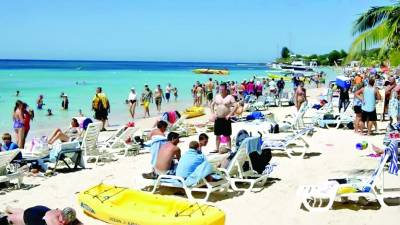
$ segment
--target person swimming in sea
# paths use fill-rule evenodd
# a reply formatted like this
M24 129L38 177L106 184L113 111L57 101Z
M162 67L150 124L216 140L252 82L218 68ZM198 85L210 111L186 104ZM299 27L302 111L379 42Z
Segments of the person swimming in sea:
M53 116L52 110L51 109L47 109L47 116Z
M16 92L16 97L19 97L20 93L20 91L18 89Z
M79 118L80 117L84 117L84 115L81 108L80 110L79 108L78 113Z

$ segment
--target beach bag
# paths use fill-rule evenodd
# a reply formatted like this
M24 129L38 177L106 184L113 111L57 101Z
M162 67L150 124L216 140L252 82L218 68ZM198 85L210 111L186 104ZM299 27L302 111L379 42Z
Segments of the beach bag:
M269 133L279 133L279 125L276 123L271 123Z
M335 116L332 114L326 114L323 116L323 120L335 120Z
M249 154L249 157L251 161L253 170L257 171L258 174L262 174L262 173L265 169L265 168L269 163L272 158L272 153L270 149L263 149L261 154L260 154L257 152L253 152ZM244 171L246 171L250 168L247 169L245 165L244 166Z
M22 151L23 157L28 158L32 157L33 158L40 158L48 155L49 153L49 148L47 138L46 136L43 136L39 138L36 137L32 138L30 148L26 149L25 149Z
M32 152L41 152L48 151L49 149L47 138L46 136L43 136L39 138L32 138L30 150Z

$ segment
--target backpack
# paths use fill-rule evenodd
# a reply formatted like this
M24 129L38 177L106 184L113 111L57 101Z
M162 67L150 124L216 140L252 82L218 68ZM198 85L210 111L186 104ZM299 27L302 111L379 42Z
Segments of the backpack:
M279 125L276 123L272 123L270 126L269 134L270 133L279 133Z

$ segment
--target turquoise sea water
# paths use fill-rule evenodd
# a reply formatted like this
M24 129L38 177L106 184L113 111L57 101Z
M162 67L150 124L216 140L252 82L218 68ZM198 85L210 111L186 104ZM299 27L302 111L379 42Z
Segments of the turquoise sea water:
M188 107L191 103L190 89L195 81L205 82L210 77L219 80L235 80L239 81L250 78L255 75L259 76L266 75L267 66L258 64L185 63L117 62L90 62L60 61L56 62L48 61L0 61L0 133L7 132L12 132L12 121L11 116L14 104L17 99L27 102L29 106L35 110L35 118L31 125L32 135L49 135L50 130L57 127L64 128L68 126L70 119L78 114L78 110L82 109L85 116L92 117L91 103L96 87L101 86L109 98L111 107L109 118L110 125L123 124L131 120L129 116L125 102L131 87L135 87L138 95L141 94L144 84L148 84L153 91L158 83L164 90L168 82L178 89L178 103L163 103L163 110L182 109ZM230 68L230 76L223 76L198 75L191 72L195 68ZM67 94L70 102L68 111L61 110L61 98L59 97L61 92ZM40 94L44 95L45 110L36 110L35 101ZM52 108L54 116L50 117L46 116L46 108ZM137 117L142 118L143 114L141 107L137 107ZM151 107L151 115L156 116L154 103ZM20 90L20 97L15 96L16 90Z
M130 120L125 102L131 87L135 87L138 95L142 92L144 84L148 84L152 90L158 83L164 88L169 83L178 88L178 103L163 104L164 110L175 109L182 109L190 105L191 100L190 89L193 83L198 80L203 83L210 77L220 80L240 80L257 75L265 74L266 67L257 65L241 66L230 64L220 68L234 67L229 76L219 76L199 75L192 73L192 69L202 65L184 66L180 64L174 65L153 65L145 67L135 66L131 68L121 68L110 65L106 67L93 66L87 69L76 66L69 68L48 68L48 62L42 64L42 69L40 63L26 65L23 61L13 68L2 68L0 61L0 133L7 132L12 132L12 123L11 116L14 104L17 99L27 102L29 106L35 110L35 118L31 125L31 129L35 134L46 135L53 128L58 127L65 128L72 117L77 115L80 108L86 116L92 117L91 103L96 87L101 86L109 98L111 107L110 124L118 124L125 123ZM46 117L46 110L36 110L35 101L40 94L44 95L45 109L51 108L55 116ZM61 110L61 98L59 97L61 92L67 94L70 102L68 111ZM142 109L137 107L137 117L143 117ZM151 105L152 115L155 115L155 105ZM15 96L16 90L20 90L20 97Z

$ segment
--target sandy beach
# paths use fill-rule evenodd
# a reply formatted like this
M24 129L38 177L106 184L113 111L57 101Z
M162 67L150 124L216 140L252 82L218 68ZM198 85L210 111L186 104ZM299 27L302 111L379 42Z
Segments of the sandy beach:
M305 159L297 155L291 159L281 154L274 154L271 161L278 164L267 183L262 190L256 193L243 193L239 192L217 193L211 196L210 203L223 210L226 215L226 224L232 225L249 224L336 224L344 225L350 224L398 224L399 205L388 208L380 208L379 203L371 203L365 206L357 204L334 204L333 209L322 213L313 213L301 208L300 198L296 197L296 191L299 185L318 184L330 178L338 178L346 176L370 175L377 165L380 159L365 156L373 152L370 148L361 151L355 149L355 143L362 141L368 141L369 145L373 144L382 147L383 134L367 137L355 134L353 130L316 128L316 132L313 136L306 139L310 146ZM24 184L34 187L27 190L14 190L0 195L0 211L7 205L24 208L40 204L61 208L67 206L71 206L77 209L79 219L86 224L95 225L105 223L84 215L77 202L76 193L101 182L137 189L147 189L152 185L152 181L143 179L141 174L150 171L150 153L122 158L117 161L70 173L60 173L52 177L25 177ZM268 109L281 121L286 114L295 112L295 107L272 107ZM389 175L385 177L385 188L398 187L399 177ZM150 118L138 121L137 126L144 129L152 126L157 118ZM182 139L179 145L183 151L187 150L189 141L197 139L197 135ZM209 146L205 147L205 152L215 150L215 138L214 134L209 134L210 138ZM233 126L233 135L246 125L236 122ZM308 92L310 98L315 98L323 90L315 89ZM188 121L192 123L208 121L208 115ZM100 140L106 138L111 132L101 132ZM172 194L174 190L161 189L163 194ZM279 134L271 134L271 137L281 137L288 134L281 133ZM386 128L384 123L378 123L380 129ZM299 146L299 152L303 151L304 146Z

